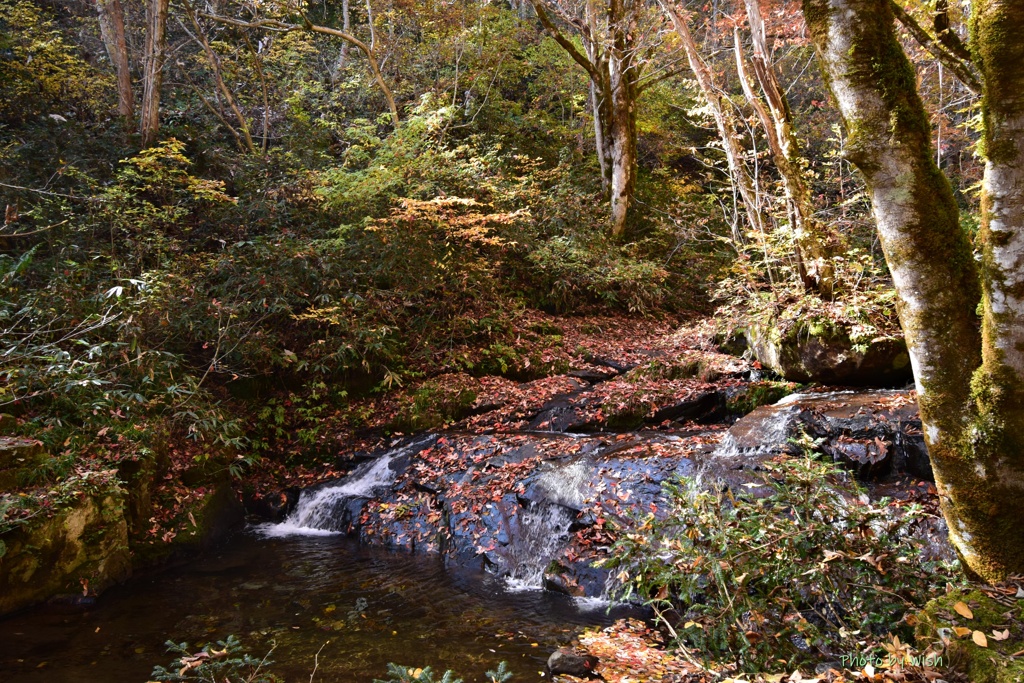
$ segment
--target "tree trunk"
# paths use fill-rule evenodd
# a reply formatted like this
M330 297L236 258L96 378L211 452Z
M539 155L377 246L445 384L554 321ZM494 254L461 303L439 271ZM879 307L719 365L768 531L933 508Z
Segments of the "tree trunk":
M166 45L166 28L169 0L149 0L147 11L147 23L143 75L143 91L140 129L143 147L154 143L159 132L160 120L160 101Z
M681 16L669 2L662 2L662 6L669 15L675 29L681 40L689 64L703 96L711 108L727 160L731 177L739 194L751 228L757 232L764 232L763 218L759 209L756 189L743 161L743 151L730 114L726 109L718 90L715 86L712 74L700 55L686 20ZM745 243L739 231L734 230L733 240L739 244Z
M592 80L589 85L590 102L594 121L595 145L601 175L602 187L602 193L607 197L610 191L610 171L608 160L611 155L607 146L610 136L606 130L606 123L610 117L601 110L605 105L604 98L598 95L598 90Z
M983 309L982 367L976 374L973 387L976 404L971 448L948 466L959 485L951 494L949 518L957 520L958 548L976 574L991 579L1024 572L1024 439L1024 69L1024 5L1018 0L976 0L973 4L972 41L983 82L985 176L983 181L981 225Z
M839 240L814 218L814 210L810 189L803 175L803 160L800 146L794 131L791 112L785 93L779 83L775 69L768 56L763 20L761 16L758 0L745 0L753 47L752 61L754 74L767 103L769 119L763 123L770 141L776 166L783 180L799 254L801 277L806 288L830 297L834 286L834 270L831 262L833 244ZM752 102L757 99L749 85L739 39L736 42L737 67L745 93ZM759 101L755 106L764 109Z
M97 9L102 39L111 62L115 69L118 95L118 112L128 126L132 126L134 117L134 98L132 87L129 59L125 36L124 12L120 0L97 0Z
M255 154L257 150L252 138L248 122L237 101L232 90L224 80L220 58L214 50L204 29L200 24L193 7L186 1L182 4L195 33L193 39L202 50L213 74L217 90L233 114L238 125L237 132L231 125L229 128L238 142L243 152ZM226 122L222 116L218 115L222 121Z
M558 30L548 15L543 0L530 0L540 22L548 33L588 74L593 88L591 102L595 112L595 135L597 139L599 163L602 163L603 187L609 186L611 209L610 235L618 240L625 237L629 210L632 204L636 181L637 147L635 109L643 67L638 62L635 38L629 26L635 6L626 6L622 0L609 0L601 32L597 25L598 13L591 2L587 2L585 19L589 29L583 34L584 53ZM599 41L598 35L607 32Z
M961 226L949 183L935 165L930 146L930 126L917 92L915 75L895 36L890 0L803 0L805 17L849 134L848 156L865 176L882 245L899 295L899 313L913 364L926 440L951 541L971 571L989 580L1024 571L1024 419L1021 387L1024 374L1024 336L1020 318L1024 313L1024 213L1020 188L1024 182L1024 75L1016 72L1024 54L1024 13L1017 0L979 0L974 13L977 49L984 65L987 162L983 214L984 345L976 316L982 290L970 244Z
M611 115L609 128L610 132L611 210L611 236L616 239L622 239L626 233L628 214L635 190L637 158L636 151L635 85L629 77L628 66L624 61L613 54L609 60Z
M342 70L347 62L349 43L344 41L341 47L338 58L331 72L331 81L332 85L336 85L340 77ZM350 0L342 0L342 11L343 23L342 30L346 33L351 33L350 14Z

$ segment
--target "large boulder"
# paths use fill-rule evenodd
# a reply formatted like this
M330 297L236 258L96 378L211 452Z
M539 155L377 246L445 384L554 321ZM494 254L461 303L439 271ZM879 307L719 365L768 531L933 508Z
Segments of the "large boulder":
M845 330L822 326L793 327L784 334L774 327L752 325L746 331L749 348L761 365L787 380L797 382L817 382L823 384L859 386L899 386L913 379L909 355L904 340L884 338L856 345Z
M115 583L123 581L132 573L125 516L125 493L113 478L101 480L97 472L97 482L91 482L87 493L82 493L65 500L57 494L54 508L48 513L40 513L0 535L0 616L60 594L94 594Z
M761 460L782 453L796 454L801 449L795 442L806 436L818 443L817 448L848 467L862 480L873 480L891 474L908 474L930 480L932 476L915 397L910 391L876 390L793 394L772 405L761 406L735 423L726 433L710 460L722 471L756 469Z
M12 490L18 487L26 478L30 478L47 457L43 444L37 440L14 436L0 436L0 491Z

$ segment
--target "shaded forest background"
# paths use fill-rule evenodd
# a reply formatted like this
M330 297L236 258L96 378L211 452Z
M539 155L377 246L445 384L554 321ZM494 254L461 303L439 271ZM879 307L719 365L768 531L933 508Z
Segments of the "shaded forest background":
M678 33L658 6L636 5L636 58L650 77L635 99L636 181L625 232L609 230L607 181L599 154L588 74L542 25L532 5L404 0L288 5L172 2L168 11L158 127L152 140L119 100L116 71L93 3L0 1L0 195L7 211L0 237L0 409L12 413L20 434L40 439L52 455L22 486L81 483L123 461L144 461L169 443L186 444L189 456L212 471L242 475L249 467L309 464L334 451L334 428L368 423L353 397L396 392L421 401L423 383L447 372L529 378L552 372L557 361L530 350L530 340L549 333L538 314L679 318L713 314L721 334L761 324L795 337L840 329L856 347L900 337L891 286L861 181L843 156L845 139L795 4L762 2L771 61L787 98L816 220L835 235L827 266L832 282L827 289L808 287L784 187L764 126L737 72L736 53L752 51L743 2L690 3L686 20L734 134L723 142L712 102L691 69ZM943 171L952 179L967 231L974 235L982 165L973 152L981 120L975 95L907 36ZM134 98L142 98L147 75L147 8L134 0L123 4L125 46ZM4 494L5 526L30 518L40 503ZM549 5L565 40L586 51L570 20L572 5ZM340 28L363 43L368 52L335 35L306 30L313 25ZM740 175L753 184L755 211L740 198ZM943 3L945 20L962 33L962 17ZM927 25L935 10L930 4L910 11ZM739 168L726 157L731 142L740 150Z

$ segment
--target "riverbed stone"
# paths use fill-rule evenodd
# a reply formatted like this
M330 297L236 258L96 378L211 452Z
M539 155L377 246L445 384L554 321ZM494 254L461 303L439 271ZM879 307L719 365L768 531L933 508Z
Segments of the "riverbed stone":
M550 655L547 664L548 672L553 675L568 675L583 678L590 677L599 661L597 657L584 650L576 648L564 647L557 650Z

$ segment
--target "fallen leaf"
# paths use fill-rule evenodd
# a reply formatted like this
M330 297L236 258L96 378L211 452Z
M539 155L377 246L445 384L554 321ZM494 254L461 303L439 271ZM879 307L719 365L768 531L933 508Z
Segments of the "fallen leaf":
M954 606L954 610L959 614L967 619L973 619L973 613L969 607L962 601L958 601Z
M980 647L988 647L988 643L985 634L980 631L975 630L972 634L972 641Z
M1005 629L1001 631L992 630L992 636L994 640L1001 641L1008 639L1009 635L1009 629Z
M957 637L963 637L969 635L972 630L964 627L953 627L953 631Z

